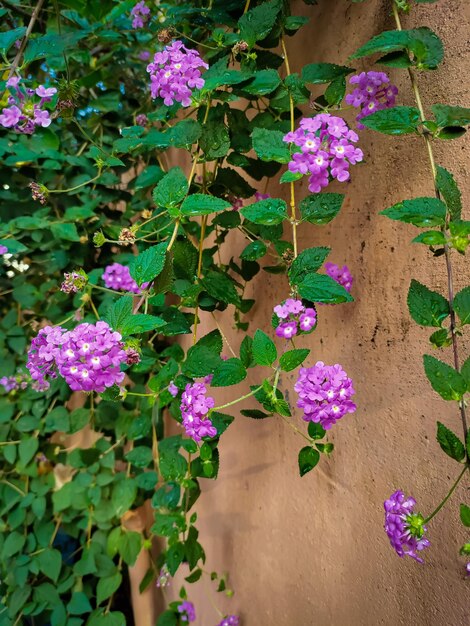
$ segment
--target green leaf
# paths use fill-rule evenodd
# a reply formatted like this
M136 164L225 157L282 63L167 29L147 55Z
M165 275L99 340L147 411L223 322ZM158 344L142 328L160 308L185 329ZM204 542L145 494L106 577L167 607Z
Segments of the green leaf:
M174 167L168 171L168 172L157 185L153 192L153 199L156 205L170 209L174 209L185 197L188 191L188 182L184 173L180 167Z
M240 31L240 39L247 42L250 49L256 42L265 38L270 32L276 23L277 18L282 6L281 0L270 0L246 12L238 21L238 27Z
M445 318L450 314L449 304L446 298L434 291L430 290L424 285L413 279L410 285L407 302L410 314L414 321L423 326L431 326L440 327Z
M203 286L212 297L225 303L232 304L236 306L240 306L240 296L239 296L233 281L228 274L214 271L209 271L201 282Z
M141 252L138 256L133 258L129 264L129 271L132 277L140 287L144 283L150 281L160 274L165 264L166 251L168 244L166 240Z
M255 240L250 243L242 252L240 255L240 259L254 261L262 257L266 254L267 250L266 244L260 240Z
M466 455L464 445L456 435L449 429L441 423L437 421L437 440L442 450L450 457L459 462L463 461Z
M160 614L157 622L157 626L177 626L179 620L175 614L172 610L167 610Z
M336 216L341 208L345 195L336 193L322 193L308 196L301 201L299 206L302 219L313 224L327 224Z
M33 458L37 451L39 446L39 441L35 438L25 438L27 439L22 439L18 447L19 456L19 460L22 467L26 467L30 462Z
M76 591L72 593L71 601L67 605L67 610L70 615L82 615L91 612L92 608L90 603L85 593Z
M182 370L184 374L193 378L206 376L213 373L220 363L220 358L218 354L206 346L196 344L188 350L186 361L183 363Z
M134 565L142 547L142 537L141 533L130 531L125 531L120 535L118 547L120 555L125 563L130 566Z
M468 357L463 364L461 368L461 373L465 380L467 385L467 390L470 391L470 357Z
M181 206L180 211L183 216L192 216L205 215L226 210L232 206L229 202L216 197L203 194L192 194L184 200Z
M79 40L87 36L86 32L75 31L77 32L72 32L57 34L47 34L34 39L30 39L26 47L23 59L25 63L29 63L35 60L45 57L49 57L62 55L65 50L71 47L75 47Z
M11 47L14 44L16 40L21 40L26 32L26 27L23 26L12 30L8 30L0 33L0 54L5 55Z
M76 225L71 223L52 223L50 227L52 233L55 238L67 241L77 242L81 240L77 230Z
M397 106L387 109L379 110L361 119L361 123L373 130L390 135L399 135L408 134L416 132L420 122L420 116L417 108L408 106Z
M174 576L184 558L184 545L181 543L177 543L170 547L167 552L165 561L168 567L169 572L171 576Z
M284 133L276 130L270 130L260 127L256 127L251 134L254 151L262 161L274 161L280 163L288 163L291 158L290 151L287 144L283 140Z
M470 324L470 287L466 287L456 294L454 300L454 307L460 319L462 325Z
M279 361L280 366L282 370L287 372L292 370L296 368L303 363L303 362L308 356L311 350L307 349L293 349L295 350L290 350L282 354Z
M441 361L429 355L423 355L425 372L434 390L445 400L453 400L457 401L461 399L466 391L466 383L464 377L452 367Z
M263 419L273 416L270 414L264 413L263 411L256 409L243 409L239 412L243 415L254 419Z
M275 345L268 335L267 335L262 331L258 329L255 333L253 340L252 353L253 351L253 358L258 365L271 366L277 357L277 350Z
M137 190L138 189L143 189L149 186L156 185L165 175L163 171L159 166L155 165L148 165L136 178L133 182L133 188Z
M269 198L247 206L240 210L240 212L245 218L254 223L269 226L281 223L285 219L287 218L287 205L285 201L280 199Z
M211 384L212 387L223 387L237 384L246 378L247 373L245 367L239 359L235 358L231 358L223 361L220 364L215 370Z
M299 472L301 477L302 477L313 469L318 463L320 459L320 455L318 451L309 446L304 446L300 451L298 457Z
M96 591L97 601L96 599L98 605L102 603L105 600L111 597L119 588L121 584L122 580L122 576L120 572L115 572L114 574L100 578L98 581Z
M120 332L125 336L142 333L160 328L166 325L166 321L160 317L146 314L137 314L127 317L120 327Z
M127 323L129 317L132 317L133 304L133 300L132 296L122 296L106 311L105 319L109 324L113 330L121 332Z
M125 458L127 462L139 468L146 468L152 461L153 457L151 448L144 446L137 446L125 454Z
M265 69L255 73L254 77L247 85L243 86L243 90L251 95L262 96L269 94L277 88L281 82L281 80L277 71L273 69Z
M321 424L313 422L309 422L308 425L308 435L309 435L311 439L317 440L322 439L325 437L326 433L325 429L321 426Z
M345 289L329 276L320 274L311 274L306 276L298 286L298 291L301 297L313 302L320 302L334 304L334 303L349 302L353 301L353 297Z
M289 279L291 284L295 285L303 281L306 276L315 272L320 268L330 252L330 248L324 247L316 247L303 250L293 262L288 273Z
M460 506L460 518L462 522L466 527L470 527L470 507L462 503Z
M283 173L280 179L280 183L287 183L294 182L301 179L304 175L300 172L292 172L288 169L287 171Z
M360 58L377 53L385 53L408 50L413 53L415 58L414 63L420 69L436 69L443 59L444 53L442 42L436 34L430 29L425 27L415 29L396 31L398 30L386 31L374 37L368 42L356 51L350 58Z
M461 194L453 175L446 169L438 165L437 168L436 181L436 185L443 197L452 220L460 220L462 207Z
M430 246L444 245L446 242L446 238L444 234L440 231L427 231L420 234L411 241L414 243L421 243Z
M380 214L387 216L391 219L413 224L418 227L441 226L445 224L446 212L446 206L441 200L431 197L421 197L409 200L405 200L396 204L391 207L380 212Z
M314 63L305 65L302 69L301 76L304 82L314 84L323 84L333 82L335 79L342 78L355 70L345 66L341 66L329 63Z
M137 496L137 487L133 478L123 478L114 484L111 501L115 517L122 517L132 506Z
M10 558L14 555L18 553L23 547L26 541L26 536L16 531L10 531L6 536L3 546L1 554L4 561Z
M470 124L470 108L464 108L464 107L436 104L431 106L436 122L439 127L454 126L466 126Z
M62 558L61 554L58 550L51 548L47 548L38 555L38 560L40 571L46 576L56 583L59 577L62 566Z

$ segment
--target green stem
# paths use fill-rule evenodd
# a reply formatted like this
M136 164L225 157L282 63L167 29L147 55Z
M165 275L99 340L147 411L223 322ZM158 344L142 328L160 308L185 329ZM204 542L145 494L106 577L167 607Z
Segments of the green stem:
M101 171L99 171L97 175L91 179L90 179L71 188L64 189L48 190L49 195L50 194L55 193L65 193L69 192L74 191L91 183L97 180L101 175Z
M312 443L312 440L299 429L283 415L279 415L287 425L298 434L308 441L310 443Z
M246 399L254 395L263 388L262 384L249 393L245 395L223 405L218 406L213 408L210 412L221 410L233 405Z
M446 496L433 512L424 520L424 523L427 523L439 512L449 499L455 490L463 476L465 472L469 469L469 465L465 465L465 466L454 483Z

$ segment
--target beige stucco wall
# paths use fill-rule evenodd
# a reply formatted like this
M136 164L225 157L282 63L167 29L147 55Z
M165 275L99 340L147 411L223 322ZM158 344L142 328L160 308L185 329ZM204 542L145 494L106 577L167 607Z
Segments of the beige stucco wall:
M356 383L358 410L331 430L331 439L337 446L330 460L322 459L320 466L302 479L298 476L297 454L304 441L278 419L254 421L235 413L235 422L220 443L221 465L218 481L206 481L197 507L203 546L207 546L207 569L228 570L235 597L220 602L225 610L241 614L244 626L362 626L410 624L417 626L463 625L470 623L469 583L464 580L464 561L457 553L466 536L458 518L458 504L466 495L461 487L449 508L429 526L431 545L424 565L396 557L383 531L383 500L399 487L416 497L424 514L431 512L459 470L440 450L435 440L435 421L439 418L460 434L460 424L455 407L443 401L431 390L423 372L421 354L432 349L427 345L428 330L417 327L407 313L406 296L411 276L445 292L444 260L433 260L425 248L409 243L416 229L378 216L380 210L403 198L432 194L432 184L424 146L419 137L392 138L366 131L360 136L367 163L353 168L352 183L330 187L348 194L342 213L330 227L301 226L300 249L320 244L332 246L331 261L348 264L355 278L353 304L319 308L319 329L302 342L312 349L311 361L340 362ZM309 15L311 23L287 42L294 72L307 63L322 61L345 63L348 55L378 32L395 27L388 0L366 0L362 5L346 0L320 0L319 6L307 6L298 0L292 3L293 13ZM446 59L439 70L419 76L425 106L435 102L468 105L469 36L470 4L467 0L441 0L436 5L415 5L411 15L403 17L404 27L428 25L440 35L446 46ZM249 288L259 301L250 316L252 333L258 326L268 331L272 307L287 296L286 279L261 272ZM467 137L436 145L437 160L454 172L468 205L470 190ZM210 626L218 621L202 584L188 587L198 612L197 626ZM400 88L400 103L414 104L406 72L392 69L391 76ZM242 337L230 329L230 313L220 316L220 324L237 346ZM294 400L294 375L282 375L281 388ZM215 391L217 405L237 396L234 388ZM258 383L262 373L250 370L250 379L238 387L241 396L250 384ZM463 260L459 258L462 275L456 277L459 289L469 280ZM206 314L200 328L201 335L214 327ZM269 192L286 197L287 189L271 184ZM307 195L306 184L296 183L298 196ZM370 67L357 62L358 69Z

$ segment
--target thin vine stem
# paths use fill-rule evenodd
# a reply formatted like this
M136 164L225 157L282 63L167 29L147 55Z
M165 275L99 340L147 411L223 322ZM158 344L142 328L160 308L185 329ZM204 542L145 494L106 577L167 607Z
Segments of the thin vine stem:
M452 342L454 366L456 371L460 372L460 365L459 350L456 329L457 328L454 301L454 295L455 291L454 287L453 270L451 258L451 252L448 243L444 243L444 251L446 266L448 294L450 317L450 329ZM431 137L428 132L424 132L423 136L426 146L433 178L434 191L437 199L441 200L441 195L436 182L437 170L433 150ZM407 68L408 73L415 98L421 121L425 123L426 119L418 84L414 72L412 68ZM468 430L465 402L463 398L459 402L459 406L464 436L464 441L466 441ZM400 32L402 28L400 17L396 3L392 0L392 8L397 28ZM443 230L447 230L447 223Z
M465 466L454 483L445 497L432 513L424 520L424 523L428 523L443 507L452 495L457 487L460 481L465 473L470 467L466 464Z
M21 58L24 52L25 48L33 29L42 7L44 0L38 0L30 19L26 32L21 42L20 47L11 65L9 70L8 79L11 78L14 73L18 67Z
M254 395L264 387L261 385L256 388L247 394L227 403L226 404L215 407L211 410L211 412L216 411L218 411L234 405L240 402L253 396Z

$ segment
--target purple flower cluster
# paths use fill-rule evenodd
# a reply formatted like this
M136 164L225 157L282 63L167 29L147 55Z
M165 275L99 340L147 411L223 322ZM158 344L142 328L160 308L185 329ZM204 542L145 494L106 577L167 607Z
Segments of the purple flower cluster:
M282 304L275 306L273 310L279 320L278 326L275 331L277 336L287 339L291 339L301 332L308 333L313 329L316 323L316 311L312 308L307 308L303 305L301 300L297 300L290 298Z
M266 193L262 193L258 191L256 191L255 194L255 198L257 202L260 201L271 198L270 194Z
M140 294L142 289L145 289L149 284L144 282L141 289L131 277L128 267L118 263L113 263L105 268L102 278L107 288L119 291L124 291L136 294Z
M60 290L65 293L76 293L84 289L88 281L88 277L82 269L78 271L74 271L70 273L64 273L64 280L61 285Z
M4 256L3 255L8 253L8 248L6 246L2 245L0 245L0 256Z
M194 622L196 618L196 615L193 603L185 600L177 607L178 612L182 615L180 618L182 622Z
M147 115L146 115L142 113L136 115L136 123L137 125L145 127L147 125L148 121Z
M237 211L243 208L243 199L235 196L228 197L228 201L231 202L232 206L232 210Z
M164 50L155 54L153 62L147 66L147 70L150 74L151 82L151 94L153 98L162 97L165 105L170 106L175 102L180 102L184 108L191 104L192 89L201 89L205 82L201 75L200 67L208 69L208 66L202 59L197 51L186 48L182 42L178 40L164 48Z
M9 376L5 376L0 378L0 383L4 388L6 392L22 389L23 390L27 388L30 380L29 376L18 371L15 375Z
M132 8L131 13L131 17L133 18L132 25L133 28L143 28L144 26L150 18L150 8L146 6L145 1L140 1Z
M239 626L240 622L238 616L234 615L229 615L231 616L227 616L216 626Z
M195 383L191 384L187 384L181 398L181 403L180 407L182 418L182 423L185 429L187 435L194 439L196 442L200 442L203 437L213 437L217 435L217 431L210 420L207 416L210 410L214 407L215 403L213 397L206 397L206 388L204 383Z
M358 142L358 135L350 129L342 118L325 113L317 115L311 118L303 118L300 122L300 127L295 131L287 133L283 138L285 142L294 144L298 149L294 152L288 166L290 171L303 174L309 174L309 191L316 193L328 185L331 179L336 179L342 183L350 178L349 167L363 160L363 152L352 144Z
M395 104L398 88L394 85L390 83L390 80L386 73L382 72L368 71L370 72L362 72L349 78L349 84L357 86L352 93L347 95L345 99L346 103L360 109L360 111L356 118L358 129L365 129L364 125L360 123L361 119L377 111L391 107Z
M168 568L166 564L164 564L160 571L156 581L156 586L159 588L166 588L170 585L171 577Z
M46 378L56 378L58 372L65 380L73 391L92 391L103 392L106 388L122 382L125 374L120 369L120 365L126 362L128 356L123 346L121 334L113 331L106 322L99 321L95 324L83 323L69 332L60 327L46 327L40 330L37 337L33 339L28 355L27 367L39 390L45 390L50 386Z
M8 98L8 107L3 108L0 118L0 125L13 130L19 133L28 134L33 134L36 126L44 127L48 127L52 122L49 111L42 107L46 103L50 101L52 97L57 91L55 87L47 88L43 85L38 86L35 90L20 86L21 79L15 76L8 79L6 84L10 91L10 95ZM35 97L39 97L39 101Z
M178 395L179 391L178 387L174 384L173 380L171 380L168 386L168 392L174 397L176 397Z
M337 265L328 261L324 266L327 274L329 276L346 289L346 291L351 292L352 285L353 279L348 267L345 265L341 268Z
M300 369L298 379L294 387L299 397L297 405L304 413L303 417L304 421L320 423L325 430L329 430L333 425L347 413L353 413L356 409L356 405L352 402L351 397L355 393L352 381L339 364L328 366L319 360L313 367Z
M424 561L418 556L417 552L421 551L430 545L429 540L423 536L427 529L424 525L424 519L421 514L412 512L417 502L411 497L406 498L404 493L400 489L391 495L389 499L384 502L385 516L385 530L390 540L392 546L400 557L407 555L421 563Z

